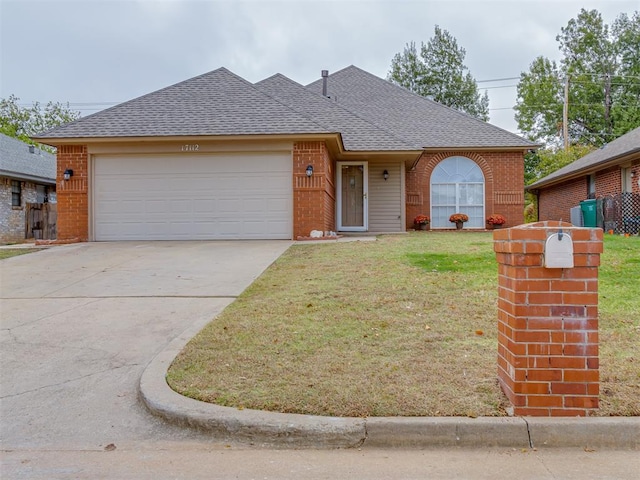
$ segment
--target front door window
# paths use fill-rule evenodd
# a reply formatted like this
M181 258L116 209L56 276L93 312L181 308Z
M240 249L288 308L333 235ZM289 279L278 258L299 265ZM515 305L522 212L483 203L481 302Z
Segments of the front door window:
M338 229L344 231L366 231L367 227L367 167L366 163L360 162L339 162L338 165L338 211Z

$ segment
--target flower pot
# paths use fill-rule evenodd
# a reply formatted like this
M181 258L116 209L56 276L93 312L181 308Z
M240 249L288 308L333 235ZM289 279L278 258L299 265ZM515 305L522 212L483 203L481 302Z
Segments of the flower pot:
M417 224L417 230L427 230L428 228L428 224Z
M463 227L463 222L456 222L456 228L457 230L461 230Z

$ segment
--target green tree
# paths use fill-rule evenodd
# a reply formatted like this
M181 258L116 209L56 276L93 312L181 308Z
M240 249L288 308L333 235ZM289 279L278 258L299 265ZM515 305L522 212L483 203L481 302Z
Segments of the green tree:
M489 120L489 101L487 93L480 94L475 80L464 64L466 53L465 49L458 46L457 40L447 31L436 25L434 35L426 45L422 43L419 53L414 41L406 45L403 52L395 55L391 63L391 69L388 74L388 80L413 92L432 99L437 102L464 112L485 121Z
M538 180L569 164L593 151L594 147L587 145L574 144L570 146L566 152L563 148L553 147L549 147L530 152L525 155L525 185L529 185Z
M548 147L528 152L525 156L524 162L525 178L525 185L529 185L563 167L586 155L595 149L592 146L575 144L570 146L566 152L563 148L553 147ZM524 209L525 222L532 222L537 220L537 196L527 192L525 195L525 211Z
M640 126L640 13L636 11L630 18L627 14L620 15L614 23L612 29L614 37L617 38L617 51L619 60L618 79L624 88L617 88L612 109L612 116L614 120L613 133L616 138L622 135L635 126Z
M556 63L544 57L537 57L531 65L529 71L521 74L518 89L518 103L515 116L520 131L525 132L532 139L538 141L544 139L556 137L562 130L563 94L563 88L560 71Z
M605 24L599 11L582 9L576 19L571 19L556 38L562 57L559 64L539 56L531 65L529 71L521 74L515 111L519 129L532 140L557 146L562 140L564 93L565 81L568 80L569 90L568 115L568 137L570 143L601 145L610 141L640 125L640 36L640 15L636 11L631 17L622 13L611 26Z
M48 130L60 125L71 122L80 118L80 112L72 110L66 105L56 102L48 102L44 107L38 102L33 103L32 107L24 107L19 105L19 98L11 94L8 99L0 99L0 132L31 144L36 144L30 137Z

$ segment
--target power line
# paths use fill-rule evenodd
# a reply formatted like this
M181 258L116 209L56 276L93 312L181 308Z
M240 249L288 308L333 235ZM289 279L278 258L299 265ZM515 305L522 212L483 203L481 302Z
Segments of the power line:
M519 86L517 85L513 84L515 85L494 86L490 87L484 87L480 89L482 90L498 89L507 88L511 88Z
M509 77L505 78L492 79L484 80L480 80L476 81L476 83L480 83L497 82L504 81L517 80L521 78L519 77Z

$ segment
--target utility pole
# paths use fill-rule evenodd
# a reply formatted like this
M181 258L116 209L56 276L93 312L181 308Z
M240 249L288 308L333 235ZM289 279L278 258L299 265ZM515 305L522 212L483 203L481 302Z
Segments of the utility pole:
M569 78L568 74L565 78L564 93L563 116L563 127L564 147L565 153L569 150L568 127L568 117L569 95Z

